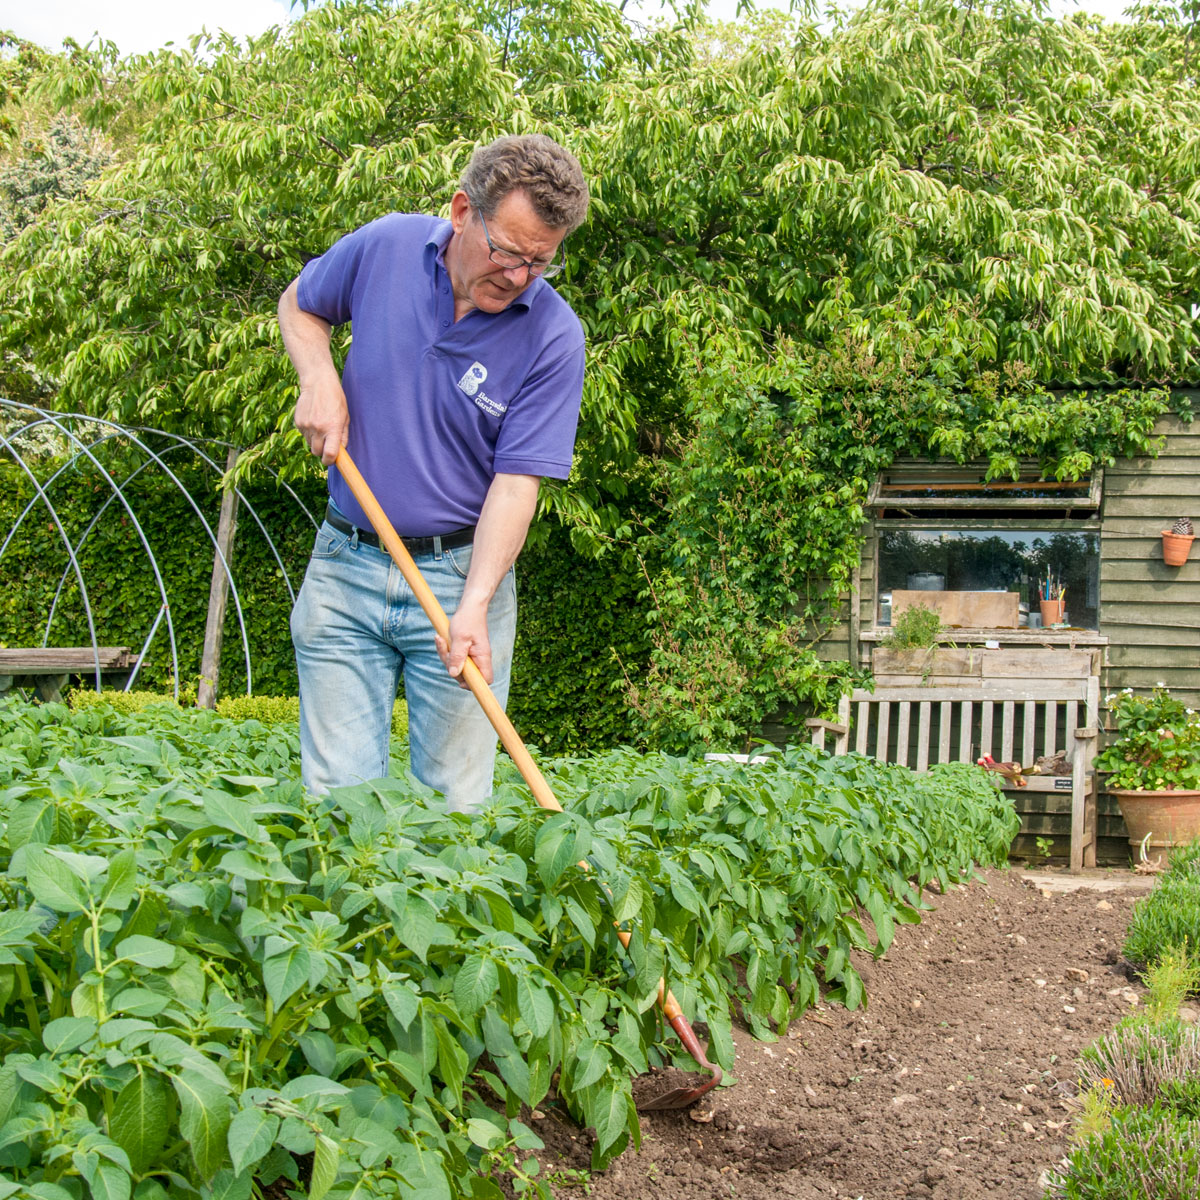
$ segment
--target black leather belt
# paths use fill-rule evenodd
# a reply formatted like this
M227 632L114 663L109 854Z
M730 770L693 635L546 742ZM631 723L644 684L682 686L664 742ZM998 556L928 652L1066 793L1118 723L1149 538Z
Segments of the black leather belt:
M470 544L475 536L475 525L447 532L441 535L424 537L401 537L401 541L412 555L435 553L439 547L434 543L440 540L440 550L451 550ZM372 531L361 529L347 520L330 505L326 509L325 520L340 532L357 535L360 542L379 549L381 544L378 535Z

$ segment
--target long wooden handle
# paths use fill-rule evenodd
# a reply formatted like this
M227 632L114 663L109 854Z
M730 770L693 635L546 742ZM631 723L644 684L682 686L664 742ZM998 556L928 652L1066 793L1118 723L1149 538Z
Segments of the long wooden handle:
M450 637L449 618L417 567L409 552L348 453L344 447L339 450L335 465L402 574L438 634L449 644ZM476 664L468 656L461 674L499 736L502 743L529 786L539 806L560 813L563 808L502 707L494 696ZM661 978L658 989L659 1004L670 1021L683 1012ZM618 927L617 936L627 949L631 939L631 933ZM590 871L589 863L581 862L580 867Z

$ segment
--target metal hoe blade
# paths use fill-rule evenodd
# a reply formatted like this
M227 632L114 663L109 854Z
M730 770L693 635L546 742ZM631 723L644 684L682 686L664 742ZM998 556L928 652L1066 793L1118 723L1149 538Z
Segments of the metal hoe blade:
M721 1068L707 1059L693 1029L681 1010L672 1016L664 1003L663 1009L685 1048L700 1066L711 1073L709 1079L694 1087L681 1087L673 1089L658 1097L637 1103L639 1111L649 1112L677 1110L689 1107L721 1083L723 1076ZM668 993L668 1000L673 1000Z

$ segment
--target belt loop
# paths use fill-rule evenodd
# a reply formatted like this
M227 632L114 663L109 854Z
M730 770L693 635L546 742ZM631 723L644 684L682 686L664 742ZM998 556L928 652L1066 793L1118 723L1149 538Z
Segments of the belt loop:
M440 536L436 535L433 538L433 551L435 560L441 560L443 556L442 541Z
M356 551L358 549L359 541L359 531L357 527L353 527L349 544L351 549Z

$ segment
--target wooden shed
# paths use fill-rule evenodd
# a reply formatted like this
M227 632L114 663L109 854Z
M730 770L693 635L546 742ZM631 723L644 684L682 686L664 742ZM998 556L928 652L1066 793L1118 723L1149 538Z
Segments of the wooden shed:
M984 484L982 466L899 461L872 489L862 554L842 621L822 643L822 654L872 668L876 649L890 637L893 613L915 599L942 612L948 640L958 647L1093 650L1103 696L1126 687L1146 691L1161 682L1188 705L1200 709L1200 542L1182 567L1164 564L1161 533L1178 517L1189 517L1200 532L1200 429L1170 415L1155 426L1163 448L1155 458L1123 459L1075 487L1038 480L1036 464L1030 463L1019 481ZM1098 847L1102 863L1128 860L1124 829L1115 800L1100 794ZM1065 619L1043 625L1039 603L1046 580L1065 592ZM1064 818L1050 811L1026 823L1027 842L1037 833L1065 834ZM998 624L972 623L971 613L985 613Z

